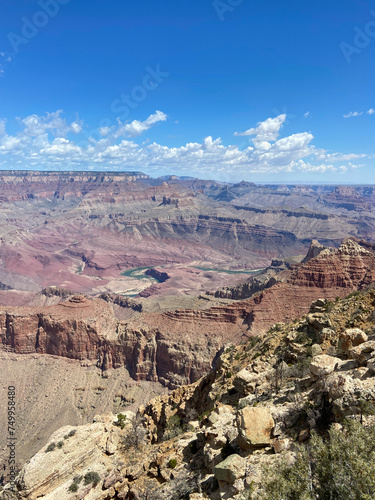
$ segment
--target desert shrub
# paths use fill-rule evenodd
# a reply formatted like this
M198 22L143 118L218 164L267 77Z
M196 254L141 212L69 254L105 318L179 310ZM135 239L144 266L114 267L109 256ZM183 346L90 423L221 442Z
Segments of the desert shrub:
M117 416L117 421L113 424L123 429L125 429L124 428L126 424L126 416L121 413L120 412Z
M177 465L177 460L173 458L169 460L168 465L169 468L174 469Z
M67 436L69 437L73 437L76 433L77 432L76 429L72 429L68 434Z
M56 444L53 442L51 443L50 443L45 451L47 454L47 452L51 452L56 448Z
M59 441L57 444L57 446L58 448L62 448L64 444L64 441Z
M79 487L77 483L73 482L70 486L68 490L69 492L74 493L78 491Z
M98 473L96 472L91 471L87 473L86 473L84 477L84 485L86 485L93 484L94 488L100 481L100 477Z
M163 438L166 440L171 439L182 433L184 431L182 423L182 421L179 416L176 414L170 417L165 427L165 430Z
M301 445L298 449L294 462L290 463L282 456L277 458L271 466L264 467L262 479L262 489L256 493L256 498L263 500L271 498L275 500L311 500L315 499L328 500L337 500L341 499L350 500L370 500L375 498L375 426L365 428L357 422L348 422L343 430L331 429L329 433L329 438L325 440L314 432L310 442L306 447ZM255 498L250 494L247 498Z
M130 421L129 431L125 433L125 435L122 440L122 444L125 449L134 448L140 448L144 443L146 439L146 434L147 432L144 423L144 418L138 413L135 418Z
M334 306L334 303L333 302L328 300L324 306L325 307L323 307L326 312L331 312Z

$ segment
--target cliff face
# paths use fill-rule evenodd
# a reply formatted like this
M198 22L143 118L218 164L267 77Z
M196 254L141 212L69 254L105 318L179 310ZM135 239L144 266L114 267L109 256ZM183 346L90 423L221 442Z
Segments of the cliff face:
M185 498L200 500L272 498L265 485L275 480L273 474L283 464L298 464L298 472L283 475L280 488L297 477L296 487L282 497L302 498L299 492L305 487L306 498L312 498L311 488L315 488L317 498L322 492L321 486L335 478L336 484L355 484L358 498L374 498L375 486L373 482L355 482L352 471L362 477L363 466L358 467L358 460L371 467L374 433L375 371L375 290L366 290L330 304L322 299L312 304L307 318L272 330L262 338L238 346L229 345L221 355L216 368L198 382L160 396L139 407L137 414L124 410L121 420L114 415L95 416L92 423L74 428L66 426L54 432L35 456L23 466L16 478L13 497L8 484L0 494L1 500L37 499L68 500L74 497L98 500L109 499L148 499L159 500ZM295 444L307 445L306 455L311 457L314 447L313 433L323 438L319 446L346 441L347 449L332 449L329 465L333 464L329 477L322 471L320 484L311 479L321 463L312 457L307 463ZM361 429L362 439L357 443L353 429ZM87 481L94 473L95 481ZM373 478L373 468L367 476ZM264 465L268 466L266 473L262 469Z
M89 360L104 371L125 366L135 380L158 381L171 388L196 380L208 371L217 352L229 341L235 342L252 335L265 333L273 324L300 317L308 312L311 301L320 298L333 299L347 295L350 291L363 288L375 280L375 254L354 241L346 241L336 250L325 250L305 264L295 266L278 274L278 281L248 299L202 310L180 310L162 313L141 313L134 319L126 322L116 320L111 305L99 299L88 300L81 296L73 296L67 302L44 308L0 308L0 332L2 349L20 354L34 353L54 355L79 360Z

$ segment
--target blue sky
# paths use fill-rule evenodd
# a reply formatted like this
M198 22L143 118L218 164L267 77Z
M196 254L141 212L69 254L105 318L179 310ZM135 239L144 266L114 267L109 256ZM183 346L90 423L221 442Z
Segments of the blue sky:
M375 183L375 3L353 0L302 2L295 0L276 1L234 0L37 0L1 0L0 12L0 169L141 170L153 176L167 174L188 175L232 181L244 179L259 182L296 182Z

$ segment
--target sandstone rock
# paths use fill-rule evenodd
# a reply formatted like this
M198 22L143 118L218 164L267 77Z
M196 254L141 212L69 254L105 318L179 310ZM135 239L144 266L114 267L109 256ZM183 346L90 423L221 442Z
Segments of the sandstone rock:
M106 452L108 455L112 455L116 452L119 440L119 437L117 433L113 432L111 432L107 439L106 446Z
M308 324L314 328L314 329L319 331L323 329L324 328L329 328L333 325L332 324L327 314L323 313L311 313L313 314L308 314L306 319L307 319Z
M327 378L325 382L325 386L331 400L336 400L342 397L347 393L348 393L352 390L354 386L354 382L352 378L348 375L342 372L336 372L330 374Z
M334 357L323 354L324 355L319 355L314 357L310 365L310 374L313 379L317 379L321 377L324 377L333 372L338 365L340 361L339 359Z
M267 383L273 376L276 370L270 369L260 373L256 373L252 372L245 368L236 375L234 379L233 384L239 393L246 396L255 392L257 387L260 387Z
M351 348L359 345L367 341L368 339L367 335L363 331L358 328L353 328L351 329L347 329L342 333L340 334L339 339L339 348L343 354L348 355Z
M365 367L360 367L355 369L354 368L352 375L353 379L357 379L361 380L367 373L368 369ZM368 364L369 366L371 360L370 360ZM370 366L369 367L371 370Z
M239 456L240 455L233 454L228 457L222 462L215 466L215 476L218 481L223 481L232 484L238 479L245 475L246 467L246 459Z
M112 471L104 478L103 485L103 490L105 490L112 487L117 483L122 481L124 479L123 478L120 472L116 471Z
M89 470L97 471L102 477L106 472L106 468L110 463L110 459L106 456L105 451L108 434L103 423L95 423L78 427L74 436L64 440L64 436L68 434L72 427L64 427L55 432L51 437L49 442L58 442L62 440L64 444L61 449L56 448L50 452L46 452L47 446L38 453L23 467L16 480L21 495L31 500L55 491L51 499L58 500L65 498L69 494L67 488L72 477L77 474L83 475Z
M350 349L349 352L349 356L355 359L362 365L366 365L368 360L373 357L373 354L375 350L375 341L368 341Z
M284 438L286 439L277 439L272 442L272 446L274 450L275 453L279 453L288 449L289 449L291 442L289 438Z
M322 344L327 341L331 341L335 339L336 335L334 330L330 328L324 328L318 333L317 334L317 340L319 344Z
M312 357L314 357L322 354L322 349L319 344L313 344L311 347L311 353Z
M274 427L274 421L270 411L268 408L260 407L246 407L238 412L237 421L239 433L238 439L240 446L244 449L250 449L259 446L265 446L271 444L271 434Z

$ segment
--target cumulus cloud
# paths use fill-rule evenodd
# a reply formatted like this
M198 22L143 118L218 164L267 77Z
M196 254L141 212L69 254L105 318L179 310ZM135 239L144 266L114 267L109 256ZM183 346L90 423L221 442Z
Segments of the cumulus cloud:
M58 111L44 116L32 115L18 121L24 129L14 135L7 134L5 127L5 120L0 120L0 168L95 170L117 170L138 169L150 174L167 171L204 177L220 178L229 182L237 178L245 178L251 174L265 174L299 172L322 174L335 172L340 173L360 167L350 162L372 156L363 154L345 154L318 149L313 145L314 135L310 132L301 132L280 138L280 131L286 119L285 114L270 118L243 132L234 134L249 136L251 143L245 148L234 145L225 145L220 138L209 136L198 142L189 142L177 147L171 147L154 142L150 144L147 140L138 145L134 138L158 123L166 120L167 116L159 110L143 121L135 120L127 124L120 124L118 128L110 127L101 127L98 131L98 139L80 142L75 138L82 124L77 120L69 124L62 116L62 112Z
M61 117L62 110L57 110L56 112L48 113L44 116L39 116L35 114L28 116L20 121L24 124L25 127L23 133L31 137L42 135L49 132L56 136L65 137L69 132L76 134L82 130L82 124L78 119L70 124L67 124L66 120Z
M257 127L248 129L244 132L235 132L234 135L237 136L256 136L257 141L272 141L276 140L279 135L279 132L286 119L287 115L286 114L282 114L274 118L269 118L266 120L257 124Z
M375 109L371 108L367 111L367 114L371 115L375 114Z
M156 111L156 113L151 115L144 121L134 120L130 123L126 124L122 124L119 119L118 121L120 126L119 126L118 130L114 133L114 137L117 138L124 136L136 137L140 135L144 132L148 130L154 125L162 121L166 121L167 115L160 111Z

